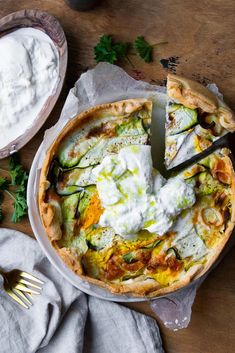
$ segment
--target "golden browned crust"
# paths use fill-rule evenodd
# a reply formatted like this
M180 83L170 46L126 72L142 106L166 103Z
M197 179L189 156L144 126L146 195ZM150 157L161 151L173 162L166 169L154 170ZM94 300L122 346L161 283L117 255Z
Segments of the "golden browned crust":
M232 215L223 238L211 252L205 265L200 264L196 264L189 269L181 278L169 286L165 287L161 287L157 282L151 279L144 280L141 278L137 281L126 283L106 283L102 281L85 275L82 268L80 256L75 249L59 248L56 242L61 236L60 232L56 230L60 223L55 224L57 219L56 213L55 209L51 209L44 199L46 190L51 186L47 180L47 175L50 164L59 145L64 137L76 128L82 128L88 121L92 121L97 118L97 112L101 113L107 110L113 114L120 114L130 113L142 105L151 103L145 100L132 100L127 101L104 105L94 108L79 115L74 120L70 121L48 151L43 166L40 180L39 199L39 207L41 216L47 233L52 242L52 244L59 255L66 264L70 268L82 279L92 284L97 285L110 291L113 293L122 295L125 294L137 297L157 297L177 290L189 284L192 280L201 276L207 271L218 257L229 238L234 227L235 219L235 175L230 158L228 157L229 149L223 149L224 158L229 166L232 182L231 186L232 194Z
M229 156L232 152L228 149L223 147L222 151L224 155L224 160L230 172L231 178L231 202L232 206L231 213L231 218L228 223L227 226L225 233L220 241L214 249L212 250L211 255L209 259L203 268L202 273L201 271L200 276L202 276L209 269L219 256L221 252L225 246L231 235L235 225L235 173L233 167L232 162Z
M199 108L203 111L208 113L212 113L218 115L220 119L220 123L227 131L234 132L235 130L235 118L234 114L231 109L218 99L216 95L214 94L204 86L197 82L183 77L171 74L168 74L167 81L167 88L168 96L172 99L177 101L187 107L193 109Z
M54 247L61 258L66 265L70 268L78 275L82 275L83 273L82 267L81 264L81 260L74 249L63 248L59 248L55 242Z

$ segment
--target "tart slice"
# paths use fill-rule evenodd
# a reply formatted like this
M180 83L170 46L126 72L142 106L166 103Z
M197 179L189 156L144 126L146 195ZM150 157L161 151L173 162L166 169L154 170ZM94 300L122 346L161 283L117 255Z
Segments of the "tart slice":
M175 75L169 74L167 80L167 88L168 102L166 110L167 116L166 120L165 159L166 168L170 169L178 165L209 148L214 142L229 132L235 132L235 118L233 112L214 94L204 86L194 81Z

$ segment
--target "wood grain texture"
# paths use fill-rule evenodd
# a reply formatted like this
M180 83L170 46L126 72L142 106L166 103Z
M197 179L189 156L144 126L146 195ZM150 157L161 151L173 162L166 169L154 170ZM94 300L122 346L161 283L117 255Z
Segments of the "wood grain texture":
M64 29L67 38L69 50L68 72L63 92L59 100L46 123L36 135L21 151L21 158L24 165L29 168L42 139L45 129L53 125L57 120L67 93L80 74L95 65L93 57L93 48L102 34L113 34L117 40L132 41L137 35L144 35L149 42L154 43L164 40L169 44L159 47L154 54L154 62L150 64L143 63L136 56L130 56L135 68L124 62L120 65L133 77L160 84L166 77L167 70L160 64L160 59L166 59L170 64L170 70L205 83L210 82L215 82L223 93L228 104L235 110L234 96L235 92L235 67L233 63L235 52L235 31L234 20L235 4L234 0L200 0L196 1L188 0L118 0L102 0L101 5L89 12L79 13L69 8L63 0L34 0L8 1L0 0L0 18L12 12L26 8L39 8L50 13L58 18ZM166 329L160 324L165 349L167 353L230 353L234 351L235 339L235 249L233 249L222 262L208 277L199 290L195 301L191 323L187 329L177 332L172 332ZM3 226L15 228L28 234L33 235L27 219L16 225L9 223L9 214ZM147 303L137 303L130 306L140 311L153 315ZM5 211L9 210L11 202L6 200ZM1 166L8 161L0 161ZM169 60L173 56L173 61Z

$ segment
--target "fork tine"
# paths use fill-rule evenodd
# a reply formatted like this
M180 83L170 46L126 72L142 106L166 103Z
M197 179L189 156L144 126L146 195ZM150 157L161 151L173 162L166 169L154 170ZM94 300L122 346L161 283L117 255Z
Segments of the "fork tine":
M30 282L26 280L25 281L22 277L22 279L19 279L18 282L19 283L25 284L30 286L34 288L36 288L40 290L43 288Z
M27 304L31 306L32 304L30 300L26 297L26 295L19 290L15 288L14 289L13 291L17 293L15 294L19 294L17 295L20 296Z
M38 283L43 284L45 283L34 276L28 273L23 271L23 272L20 273L20 276L24 277L28 279L30 279Z
M32 289L27 287L23 284L17 284L13 287L20 290L21 290L21 291L33 294L40 294L40 292L38 292Z
M6 293L15 301L22 306L27 309L29 308L15 293L11 290L7 289L9 290L6 290Z

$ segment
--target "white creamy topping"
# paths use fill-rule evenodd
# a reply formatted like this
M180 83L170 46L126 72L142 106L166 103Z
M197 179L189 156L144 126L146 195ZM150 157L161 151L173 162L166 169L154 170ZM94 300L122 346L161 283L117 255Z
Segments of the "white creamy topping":
M168 181L160 190L158 196L158 200L161 205L165 209L166 213L174 217L178 215L181 211L192 206L196 202L195 195L193 185L185 182L183 178L179 177L175 177L168 180Z
M25 132L30 126L39 113L48 98L51 94L58 78L58 54L57 50L49 36L39 30L32 28L22 28L0 38L0 89L1 93L0 98L0 148L4 147L13 140Z
M107 156L103 159L102 163L93 170L97 178L97 188L103 206L105 210L100 219L101 226L112 226L118 234L123 235L134 234L141 229L145 219L145 215L149 205L148 198L152 191L152 186L153 182L152 175L152 167L151 150L150 146L129 146L124 148L116 155Z
M153 186L153 193L155 194L159 193L158 192L161 188L166 182L165 178L160 174L160 172L155 169L152 170Z
M119 153L115 155L106 156L100 165L94 168L93 172L96 177L98 191L104 210L99 222L101 226L110 226L119 234L125 237L132 235L143 229L162 235L169 230L173 223L174 218L183 210L193 205L195 201L195 197L192 185L187 184L184 180L179 177L170 179L165 185L165 179L156 171L152 168L151 147L144 145L133 145L121 149Z

